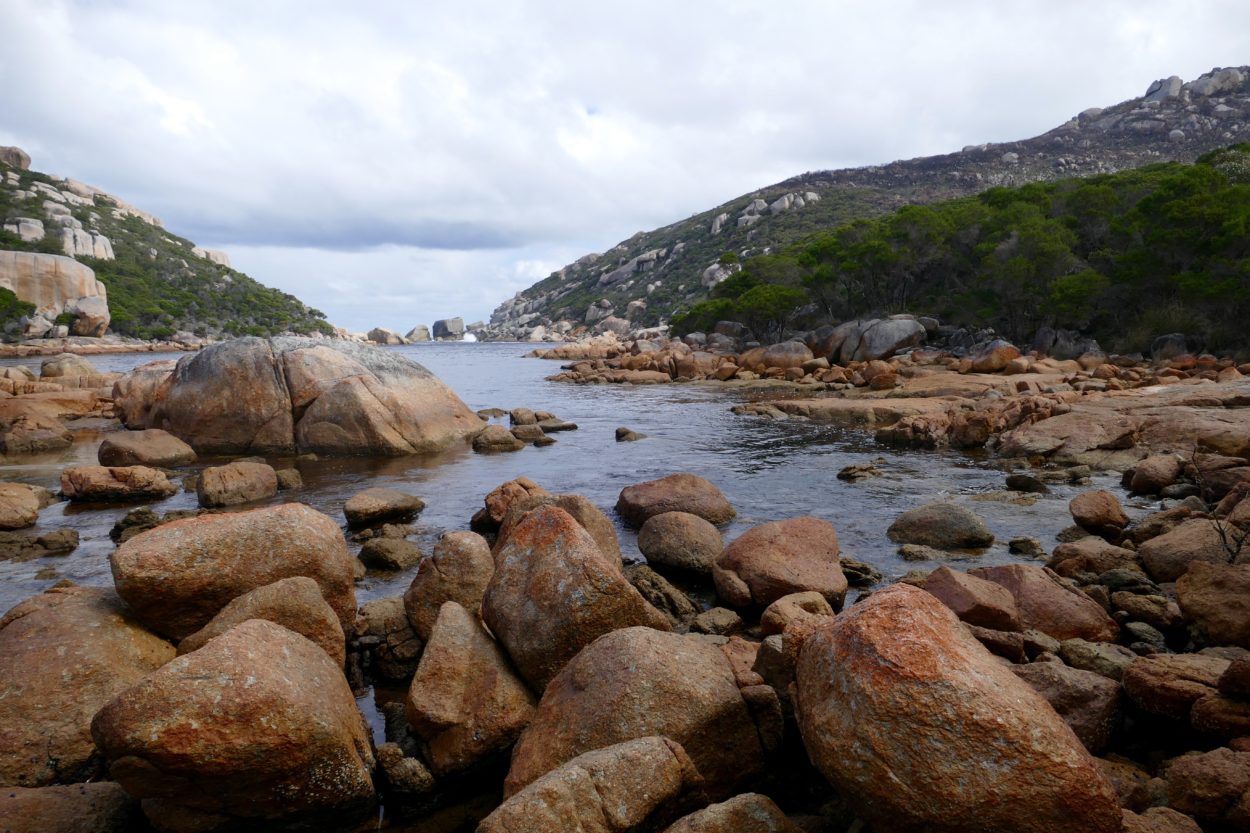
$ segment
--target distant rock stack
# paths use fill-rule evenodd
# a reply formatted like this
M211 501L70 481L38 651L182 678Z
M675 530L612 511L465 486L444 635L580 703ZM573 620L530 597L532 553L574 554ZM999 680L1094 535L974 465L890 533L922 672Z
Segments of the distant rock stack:
M7 165L22 170L30 170L31 158L26 152L19 148L14 146L0 146L0 164Z

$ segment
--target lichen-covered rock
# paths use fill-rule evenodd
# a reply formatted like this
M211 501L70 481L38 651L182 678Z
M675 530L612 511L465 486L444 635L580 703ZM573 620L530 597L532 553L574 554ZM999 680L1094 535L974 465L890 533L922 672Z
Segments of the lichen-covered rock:
M178 658L122 692L98 712L92 722L92 736L109 763L110 774L131 794L144 800L144 810L159 828L167 818L200 824L197 829L260 821L314 820L327 824L339 813L352 818L366 813L375 798L372 777L374 760L367 729L341 669L316 645L290 630L265 620L249 620L207 643L203 648Z
M86 502L105 502L162 499L177 494L177 486L169 482L164 473L156 469L143 466L109 467L99 466L83 466L65 469L61 475L60 487L62 495L71 501Z
M174 647L137 624L113 591L62 583L13 607L0 620L0 785L32 787L83 780L96 775L100 764L90 734L90 720L97 710L121 691L174 658Z
M562 509L545 505L528 513L512 531L505 545L496 554L494 571L483 599L482 612L485 623L502 643L524 678L537 691L542 691L566 662L600 635L637 624L668 631L669 619L646 602L625 578L618 563L606 558L587 531Z
M688 473L675 473L659 479L625 487L619 495L616 510L627 524L636 528L642 527L649 518L667 512L681 511L696 515L713 524L723 524L735 517L736 512L717 488L704 478Z
M591 750L572 759L515 793L478 825L477 833L553 833L557 831L578 831L582 833L622 833L643 828L648 822L677 806L682 796L701 785L699 772L679 744L665 737L650 736L637 738Z
M840 610L849 584L840 568L838 543L835 529L829 522L812 517L800 517L761 524L750 529L728 545L714 563L712 574L718 596L728 604L739 607L756 606L765 607L784 596L803 591L819 592L835 610Z
M725 653L700 637L667 633L644 627L634 627L607 633L582 650L549 684L529 725L517 743L504 790L510 796L562 764L590 750L648 735L662 735L680 743L705 779L709 793L729 796L734 787L762 770L764 751L759 730Z
M109 557L116 589L140 621L157 632L180 640L203 627L231 600L251 590L294 575L314 578L347 634L353 632L356 610L353 581L354 567L340 528L332 519L304 505L295 503L234 513L206 515L163 524L126 541Z
M405 704L408 722L427 743L427 758L435 774L441 776L467 769L511 747L532 716L537 699L511 668L507 658L474 615L452 600L442 606L410 686Z
M991 829L997 833L1052 833L1059 830L1087 833L1120 833L1121 817L1116 795L1076 737L1040 696L983 648L936 597L908 585L895 584L838 616L829 628L815 632L803 645L797 669L797 718L810 759L872 826L901 833L972 833Z
M521 497L510 502L500 524L494 548L496 552L506 543L514 527L531 511L540 506L555 506L565 511L589 533L604 556L610 561L621 562L622 555L614 523L586 497L576 494L551 494L543 493Z
M1138 553L1148 575L1157 582L1178 581L1197 561L1215 564L1227 562L1231 559L1218 526L1211 519L1193 518L1182 522L1167 532L1143 542L1138 549Z
M435 546L431 557L423 561L403 598L407 616L417 634L427 641L444 602L454 601L475 616L480 616L482 600L494 571L494 561L485 539L473 532L449 532L441 536Z

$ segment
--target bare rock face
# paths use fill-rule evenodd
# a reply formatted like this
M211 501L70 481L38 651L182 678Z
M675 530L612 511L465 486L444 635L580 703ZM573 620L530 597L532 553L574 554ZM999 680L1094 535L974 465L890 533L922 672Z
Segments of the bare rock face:
M435 545L432 556L422 561L417 573L403 598L407 616L415 631L422 640L428 640L440 610L445 602L454 601L475 616L480 616L482 601L494 570L494 561L485 539L473 532L450 532L444 534Z
M102 466L146 466L168 468L190 465L196 461L196 454L190 446L167 432L157 429L117 432L106 435L98 452L98 460Z
M0 251L0 286L14 292L20 300L34 304L38 312L50 313L49 317L54 317L64 311L67 304L85 297L106 298L107 292L103 283L97 280L92 269L68 256L14 251Z
M285 338L244 338L213 345L183 359L152 396L153 400L144 425L131 427L160 427L189 442L197 451L209 453L282 453L297 450L328 454L400 455L440 450L479 431L483 424L451 391L424 368L398 354L344 341L327 343L311 339ZM143 411L131 406L127 416Z
M16 146L4 146L0 148L0 163L22 170L29 170L31 163L31 158L28 153Z
M543 776L509 798L478 825L477 833L552 833L556 831L579 831L583 833L624 833L653 826L649 824L678 804L684 794L700 785L699 773L679 743L664 737L641 737L586 752Z
M797 669L797 718L810 759L873 827L903 833L1050 833L1060 830L1082 833L1120 833L1121 815L1116 795L1078 739L1044 700L980 645L936 597L910 586L897 583L841 614L828 629L818 631L803 644Z
M1119 636L1119 627L1099 605L1087 596L1062 584L1052 572L1033 565L1014 564L968 570L969 575L999 584L1011 593L1019 610L1022 628L1038 630L1056 639L1063 640L1078 638L1096 642L1116 642Z
M109 763L109 772L130 794L144 800L144 810L159 828L169 819L186 829L193 820L200 830L248 821L308 818L326 822L339 813L349 816L365 813L375 797L371 778L374 761L368 734L342 670L316 645L290 630L265 620L248 620L197 650L178 658L115 697L92 720L92 736Z
M789 594L806 591L815 591L821 594L835 610L840 610L849 584L840 568L838 543L835 529L830 523L813 517L802 517L766 523L753 527L727 546L715 562L712 574L718 596L728 604L739 607L754 605L764 607Z
M228 602L251 590L291 576L306 576L315 580L346 633L353 633L356 605L353 582L353 564L340 528L332 519L304 505L295 503L229 514L205 515L164 524L127 540L109 557L117 590L139 620L157 632L179 640L204 627Z
M713 524L724 524L736 516L736 512L716 487L704 478L688 473L676 473L659 479L625 487L618 498L616 509L626 523L635 528L641 528L649 518L667 512L679 511L696 515Z
M0 621L0 785L33 787L88 779L98 772L99 760L89 732L92 715L115 695L175 657L173 646L145 630L127 612L113 591L62 584L16 605Z
M714 804L681 819L664 831L664 833L801 833L801 828L789 820L771 799L758 793L745 793L718 804Z
M1250 611L1246 602L1250 597L1250 564L1232 565L1194 562L1176 584L1180 606L1186 619L1215 644L1232 645L1250 649Z
M61 494L71 501L88 502L106 502L163 499L178 493L177 486L169 482L165 474L159 470L143 466L108 467L102 466L84 466L65 469L61 475Z
M114 782L89 783L33 788L11 787L0 792L0 829L8 833L129 833L142 828L144 822L138 803Z
M759 772L764 764L761 737L725 653L699 637L665 633L647 627L633 627L608 633L586 647L556 676L542 696L537 712L514 749L511 769L505 783L505 795L512 795L564 763L590 750L648 735L661 735L681 744L706 780L705 786L711 794L728 795L737 784Z
M233 462L225 465L205 468L199 475L196 488L199 505L206 507L221 507L257 501L276 495L278 487L276 471L268 464L252 462Z
M595 638L610 631L639 624L666 631L671 627L667 618L645 601L625 578L619 563L606 558L587 531L561 508L544 505L528 513L514 529L503 548L496 554L495 569L486 591L482 607L483 620L502 643L523 676L536 691L542 691L564 664Z
M342 667L345 661L345 639L343 629L334 611L326 602L317 583L304 575L280 580L240 595L231 601L204 627L182 640L177 647L179 656L203 647L208 641L251 619L261 619L275 623L303 636L321 647L338 666Z
M451 600L442 606L412 681L405 704L407 718L412 728L428 743L427 759L436 775L441 776L466 769L511 746L532 717L537 700L512 669L506 656L472 613Z

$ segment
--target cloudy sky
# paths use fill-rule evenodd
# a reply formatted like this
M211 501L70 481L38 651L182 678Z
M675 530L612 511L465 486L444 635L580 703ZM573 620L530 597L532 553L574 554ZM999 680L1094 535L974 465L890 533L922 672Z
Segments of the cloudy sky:
M90 182L160 216L172 231L230 254L236 267L325 311L332 322L357 330L379 325L402 331L444 316L486 319L495 305L575 258L803 171L876 163L1037 135L1084 109L1142 95L1151 80L1176 73L1188 80L1215 66L1250 64L1250 3L1161 0L1015 0L1011 3L800 0L637 0L622 4L574 2L257 2L0 0L1 144L17 144L32 154L37 169Z

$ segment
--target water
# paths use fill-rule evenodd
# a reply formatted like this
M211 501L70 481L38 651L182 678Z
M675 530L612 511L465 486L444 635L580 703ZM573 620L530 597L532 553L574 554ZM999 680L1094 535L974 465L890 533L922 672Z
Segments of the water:
M871 564L890 579L931 563L904 562L884 532L901 511L926 502L948 498L970 507L986 520L999 542L975 561L994 564L1019 558L1006 552L1008 539L1031 534L1051 548L1054 534L1070 523L1066 501L1083 487L1057 487L1029 507L979 499L1001 490L1005 475L982 458L951 452L901 451L879 446L863 432L799 421L777 421L731 414L733 404L777 393L733 391L708 385L571 385L543 380L560 369L557 362L523 358L528 346L496 343L438 343L392 348L417 360L439 376L473 409L527 407L546 410L578 424L580 430L555 434L556 445L486 456L462 447L432 457L354 458L301 462L274 457L273 464L298 466L306 488L274 499L303 501L343 523L342 505L349 496L368 486L388 486L418 494L427 502L414 538L427 552L442 531L465 528L491 488L523 474L552 491L582 493L614 518L612 508L622 487L677 471L696 472L719 486L740 514L724 531L728 540L760 522L810 514L833 523L844 552ZM82 543L72 554L23 562L0 561L0 611L64 578L95 586L110 583L108 530L131 507L83 508L60 502L42 511L36 532L67 526L78 529ZM0 462L0 478L58 489L60 472L65 466L93 464L104 431L115 430L115 422L82 422L76 443L69 451ZM416 568L400 573L372 573L357 587L360 601L403 593ZM122 371L167 355L144 353L87 357L102 371ZM883 476L851 484L835 477L844 466L876 459ZM185 492L151 505L158 511L195 507L195 494ZM617 525L625 558L639 559L634 532ZM642 442L616 443L613 432L622 424L648 435ZM1096 486L1113 487L1113 475L1098 476ZM36 366L38 359L0 361Z

